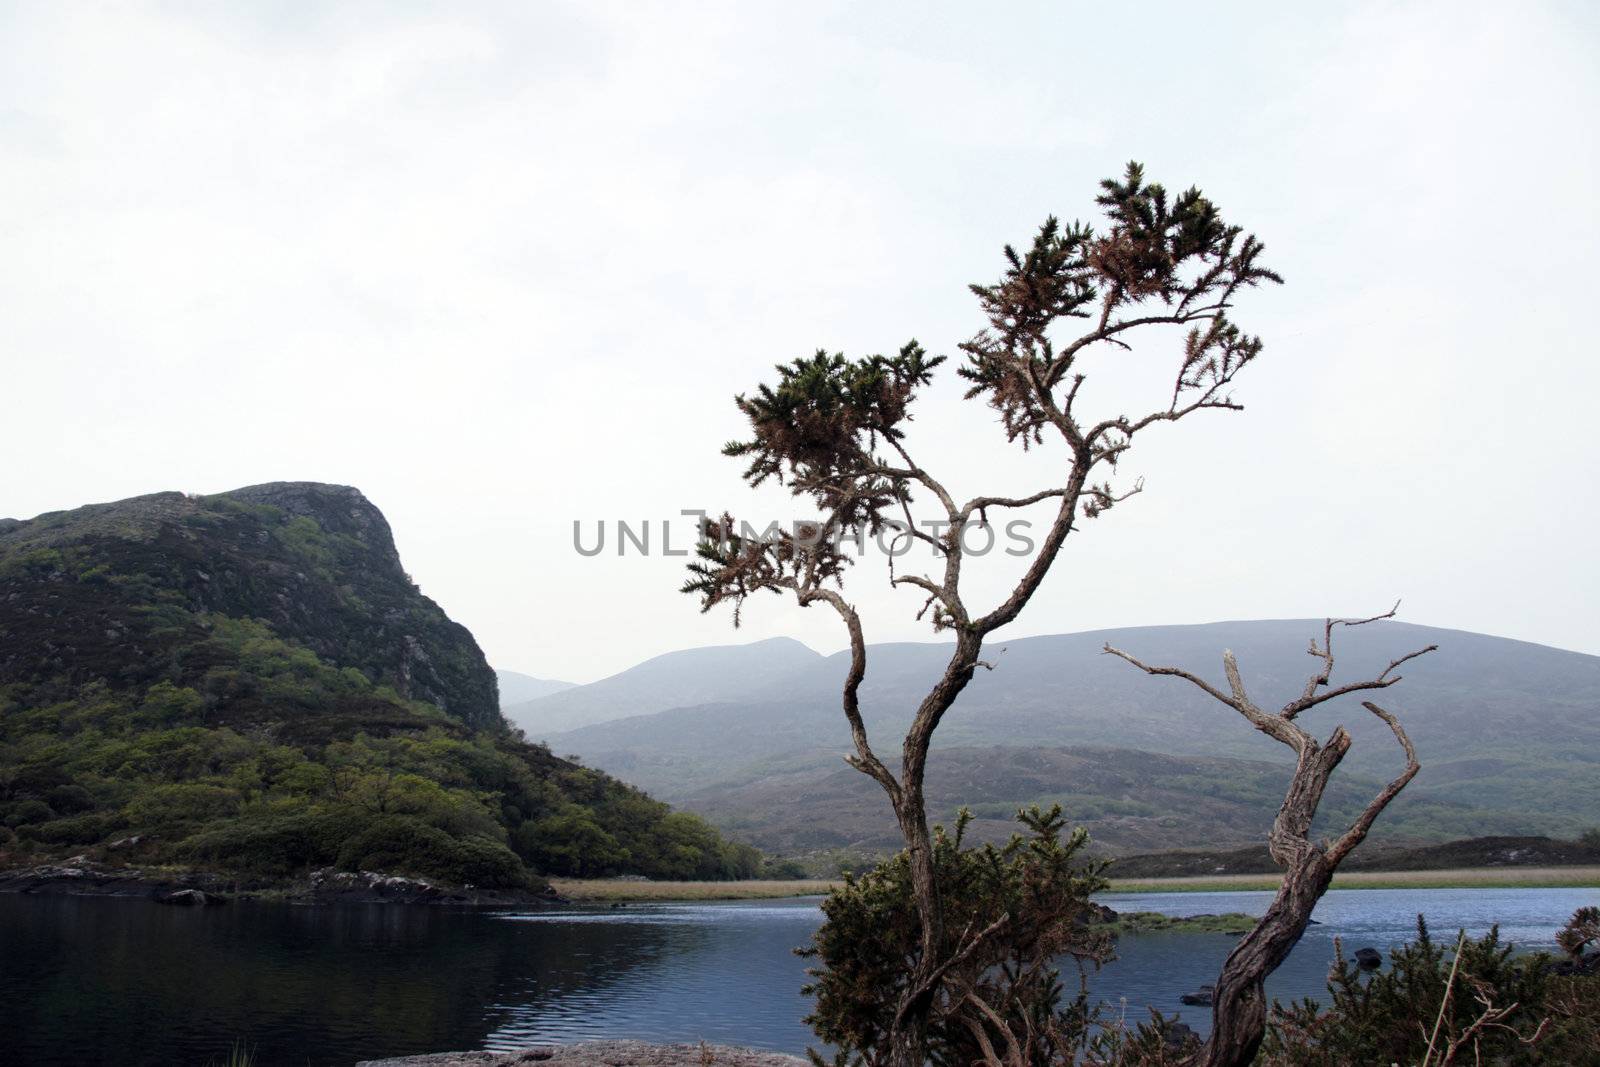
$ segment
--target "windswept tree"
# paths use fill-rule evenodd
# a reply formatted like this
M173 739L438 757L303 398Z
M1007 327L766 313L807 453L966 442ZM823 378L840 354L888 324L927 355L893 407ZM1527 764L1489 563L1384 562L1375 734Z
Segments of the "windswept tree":
M788 531L754 536L729 513L708 524L684 591L698 596L705 611L727 602L737 617L747 598L762 591L793 595L800 606L824 605L839 615L852 650L841 702L855 744L849 763L882 785L902 833L921 937L876 1062L922 1067L932 1021L957 1016L969 1030L998 1024L963 988L953 992L948 978L988 940L1009 937L1004 921L948 935L924 794L924 773L934 732L980 666L985 639L1016 619L1040 587L1073 530L1140 490L1139 484L1117 486L1111 478L1141 434L1201 412L1240 409L1231 392L1235 379L1262 352L1262 341L1237 327L1230 314L1241 291L1281 279L1261 262L1262 242L1224 221L1217 207L1195 188L1173 196L1130 163L1123 177L1101 182L1102 228L1047 218L1026 250L1005 249L1005 270L996 283L970 287L990 325L961 346L968 399L982 399L997 413L1007 441L1058 456L1053 478L1031 494L962 496L917 462L907 431L916 401L945 357L929 355L913 340L894 355L853 358L823 352L776 367L777 380L735 400L752 433L723 451L747 462L743 477L754 487L773 479L816 508L819 517ZM888 572L891 585L916 590L933 630L953 634L948 661L913 713L896 769L882 759L868 736L858 694L869 665L863 622L842 589L853 560L843 541L864 532L926 544L935 564L926 574ZM1042 504L1054 506L1054 514L1009 595L989 606L970 604L963 588L963 532L998 513ZM1171 386L1143 412L1094 412L1083 364L1088 356L1112 349L1131 352L1135 336L1169 336L1177 326Z
M1274 711L1261 708L1248 692L1232 651L1222 653L1227 689L1219 688L1195 674L1176 667L1147 665L1127 652L1107 644L1104 649L1151 675L1181 678L1241 715L1251 726L1294 751L1297 763L1267 840L1271 857L1285 871L1277 893L1260 922L1230 951L1214 989L1212 1030L1199 1060L1207 1067L1231 1067L1252 1063L1261 1044L1266 1023L1265 979L1283 962L1303 934L1316 904L1328 888L1341 861L1363 841L1378 817L1421 769L1412 743L1397 716L1369 700L1362 705L1388 726L1406 757L1401 773L1375 795L1351 824L1332 840L1314 840L1311 830L1328 782L1348 751L1353 739L1341 724L1323 742L1298 722L1300 716L1340 697L1386 689L1402 680L1396 671L1404 664L1437 649L1434 644L1398 657L1374 677L1335 685L1333 642L1337 627L1358 626L1393 618L1398 606L1385 614L1365 619L1329 619L1324 624L1321 645L1313 637L1307 651L1318 663L1299 694Z

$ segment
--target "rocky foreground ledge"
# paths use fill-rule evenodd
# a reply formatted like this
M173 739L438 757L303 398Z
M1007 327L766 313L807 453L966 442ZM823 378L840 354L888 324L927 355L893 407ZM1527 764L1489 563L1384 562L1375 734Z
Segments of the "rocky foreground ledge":
M560 1045L543 1045L508 1053L480 1052L456 1052L362 1061L355 1067L506 1067L547 1062L572 1067L753 1067L805 1067L807 1060L781 1053L710 1044L653 1044L637 1041L606 1040Z

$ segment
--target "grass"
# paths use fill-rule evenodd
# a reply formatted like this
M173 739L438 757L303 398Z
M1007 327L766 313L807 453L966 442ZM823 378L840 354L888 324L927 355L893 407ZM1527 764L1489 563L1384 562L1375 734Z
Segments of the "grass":
M1104 924L1097 924L1097 928L1114 933L1145 933L1162 931L1205 932L1240 934L1253 929L1257 922L1257 917L1242 913L1205 914L1182 917L1177 917L1155 912L1120 912L1116 921Z
M761 880L678 882L662 881L552 879L552 886L565 897L577 902L652 902L769 899L826 894L837 882L830 880ZM1352 872L1336 876L1332 888L1347 889L1415 888L1491 888L1600 887L1600 866L1481 868L1403 872ZM1225 875L1138 879L1111 879L1109 893L1149 892L1270 890L1278 887L1277 875Z
M256 1067L255 1053L241 1042L236 1041L232 1047L227 1058L221 1062L220 1067ZM217 1067L217 1061L210 1061L212 1067Z

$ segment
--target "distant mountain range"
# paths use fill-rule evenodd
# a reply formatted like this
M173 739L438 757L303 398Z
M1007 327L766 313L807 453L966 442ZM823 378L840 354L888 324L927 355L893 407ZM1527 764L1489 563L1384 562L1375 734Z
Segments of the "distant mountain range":
M825 666L826 658L793 639L777 638L749 644L705 647L670 653L647 660L621 673L586 685L567 687L555 693L514 703L501 694L505 718L537 737L659 710L737 699L744 694L778 685L799 672Z
M980 672L941 726L929 789L942 818L962 803L976 807L997 836L1017 803L1060 798L1110 852L1177 847L1239 847L1259 840L1275 811L1288 773L1288 753L1182 680L1151 678L1101 651L1107 641L1149 662L1183 666L1222 686L1221 652L1233 648L1257 702L1275 707L1298 693L1313 668L1305 647L1321 620L1268 620L1110 630L992 642L987 654L995 669ZM893 845L893 829L877 787L839 762L850 742L837 699L848 657L820 655L795 641L779 640L666 654L607 679L516 705L506 711L533 738L696 811L764 848L782 853ZM1431 643L1441 650L1402 668L1405 681L1377 698L1405 721L1425 768L1385 819L1385 832L1422 840L1500 833L1570 834L1600 821L1600 657L1463 631L1389 622L1336 632L1336 682L1373 675L1396 656ZM880 754L894 763L900 737L926 687L942 668L947 646L905 643L871 646L861 702ZM1325 736L1342 721L1355 737L1335 807L1350 803L1399 769L1403 758L1385 728L1350 698L1322 706L1305 719Z
M527 702L573 687L574 683L564 681L538 678L512 671L495 670L499 694L499 704L502 710L508 707Z

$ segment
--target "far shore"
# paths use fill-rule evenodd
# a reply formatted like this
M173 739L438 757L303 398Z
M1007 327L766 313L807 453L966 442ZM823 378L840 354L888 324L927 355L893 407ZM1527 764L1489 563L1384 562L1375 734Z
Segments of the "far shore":
M673 882L615 879L583 880L554 879L551 884L562 896L579 903L665 902L794 898L827 894L838 882L834 880L760 880L717 882ZM1336 875L1334 889L1518 888L1600 887L1600 866L1565 867L1503 867L1391 872L1360 871ZM1278 876L1261 874L1125 879L1110 879L1109 893L1162 892L1214 892L1276 889Z

